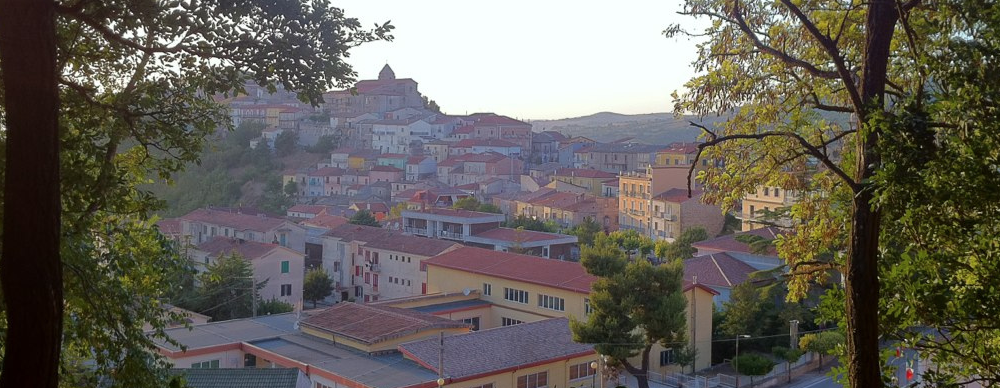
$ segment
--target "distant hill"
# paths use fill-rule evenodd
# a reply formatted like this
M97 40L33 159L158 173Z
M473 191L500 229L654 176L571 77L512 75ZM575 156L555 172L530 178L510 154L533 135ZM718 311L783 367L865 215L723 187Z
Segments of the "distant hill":
M689 118L676 118L670 113L656 113L629 115L610 112L602 112L586 116L554 120L530 120L534 131L553 130L558 131L568 136L584 136L600 142L608 142L630 137L641 143L665 145L674 142L690 142L695 140L700 133L699 129L692 126L688 123ZM715 122L718 118L706 118L704 122Z

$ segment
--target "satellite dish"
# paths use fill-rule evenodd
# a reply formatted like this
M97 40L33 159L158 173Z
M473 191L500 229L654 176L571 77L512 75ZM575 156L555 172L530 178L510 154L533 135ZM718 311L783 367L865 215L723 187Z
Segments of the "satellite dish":
M470 295L471 291L469 288L465 288L463 291L463 295L467 296Z

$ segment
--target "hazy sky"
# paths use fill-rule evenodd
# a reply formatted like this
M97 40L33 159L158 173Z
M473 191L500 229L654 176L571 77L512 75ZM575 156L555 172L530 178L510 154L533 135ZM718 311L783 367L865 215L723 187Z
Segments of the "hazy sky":
M523 119L550 119L580 116L603 111L633 114L670 111L670 94L694 74L690 64L695 54L694 43L684 38L666 38L661 33L669 24L679 22L691 25L695 20L676 15L680 1L507 0L497 1L334 0L334 5L344 9L347 16L358 18L365 27L389 20L395 27L395 41L370 43L354 49L349 60L361 79L374 79L384 64L389 63L398 78L414 78L423 94L437 101L446 113L457 114L490 111Z

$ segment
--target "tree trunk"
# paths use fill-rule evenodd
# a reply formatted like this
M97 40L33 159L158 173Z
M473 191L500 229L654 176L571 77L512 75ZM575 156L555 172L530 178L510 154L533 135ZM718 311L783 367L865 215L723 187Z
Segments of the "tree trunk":
M2 255L0 259L0 279L6 306L7 326L0 387L57 387L62 328L62 307L63 296L60 254L60 216L58 120L58 93L56 80L54 2L41 0L0 0L0 67L3 79L3 98L6 117L6 150L3 215Z
M857 144L856 185L853 202L854 214L852 222L849 251L847 256L846 295L848 365L848 381L851 387L882 387L879 352L878 303L879 299L878 252L881 212L872 206L874 187L869 183L880 163L880 156L876 146L880 131L877 125L873 128L869 121L873 117L867 112L879 112L883 110L890 47L898 14L894 1L889 0L874 0L869 3L866 24L866 37L860 95L865 106L858 115L860 130Z
M636 377L638 388L649 388L648 374L649 368L649 356L652 346L647 345L642 352L641 365L639 369L630 364L627 360L623 360L622 364L627 372Z

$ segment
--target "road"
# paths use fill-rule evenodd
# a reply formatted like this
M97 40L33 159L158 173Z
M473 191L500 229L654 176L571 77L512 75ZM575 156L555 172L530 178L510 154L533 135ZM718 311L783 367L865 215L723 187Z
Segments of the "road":
M800 381L788 386L788 388L843 388L841 384L834 382L832 377L818 374L811 374L800 377Z

